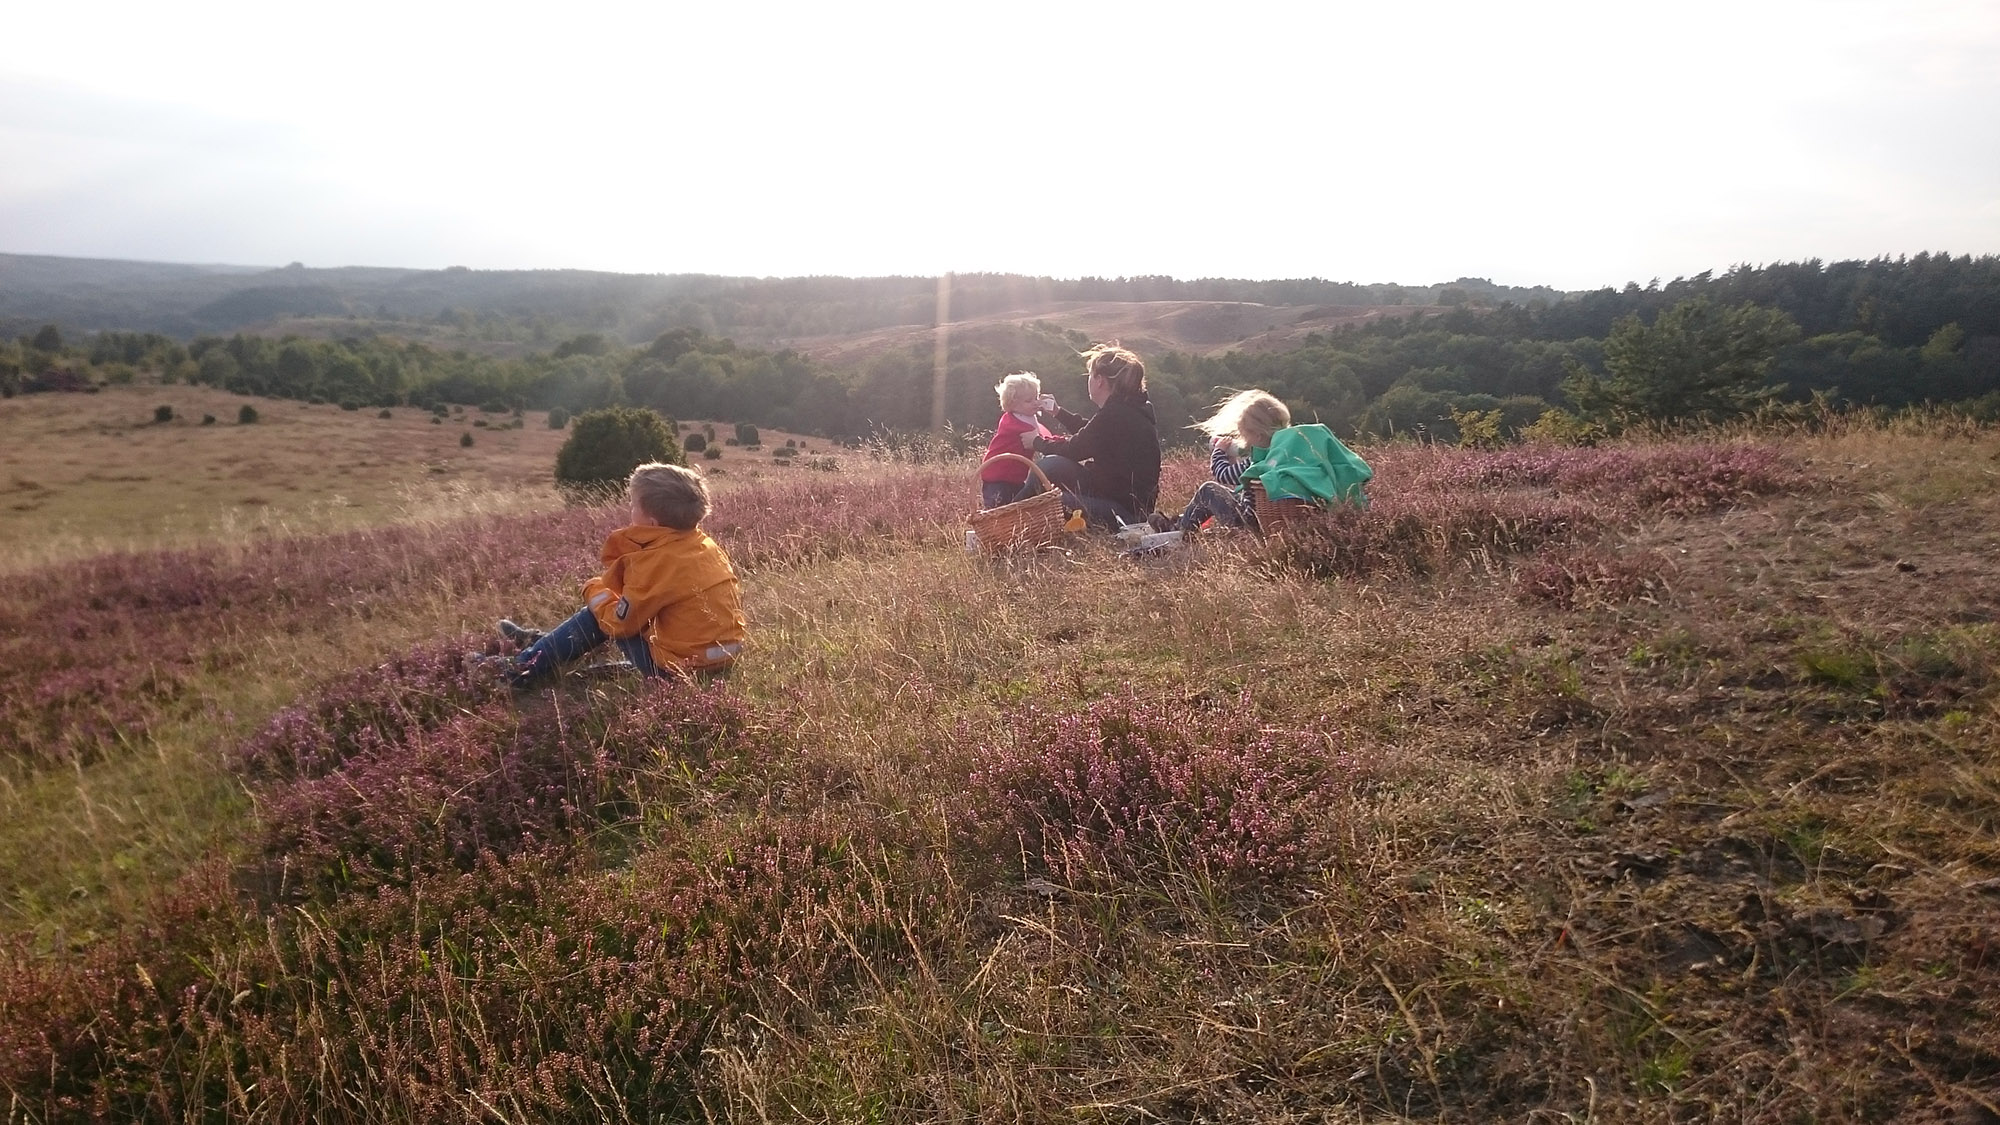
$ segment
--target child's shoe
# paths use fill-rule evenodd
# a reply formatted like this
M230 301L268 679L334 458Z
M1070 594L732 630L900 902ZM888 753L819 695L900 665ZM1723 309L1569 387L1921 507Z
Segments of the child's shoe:
M510 619L504 618L498 622L498 630L504 638L522 648L526 648L540 641L546 634L542 631L523 626Z

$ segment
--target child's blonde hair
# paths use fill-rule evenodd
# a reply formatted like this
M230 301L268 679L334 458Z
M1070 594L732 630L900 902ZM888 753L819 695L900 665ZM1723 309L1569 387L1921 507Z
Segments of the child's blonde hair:
M1015 410L1015 404L1026 406L1038 400L1041 394L1039 378L1034 372L1018 371L1006 375L995 388L1002 410Z
M1239 392L1217 404L1214 414L1194 426L1212 437L1239 437L1251 445L1267 445L1273 434L1291 425L1290 410L1281 400L1263 390L1252 389Z
M711 512L711 502L705 479L700 473L683 466L654 462L635 467L628 480L628 493L640 510L663 526L679 530L692 530Z

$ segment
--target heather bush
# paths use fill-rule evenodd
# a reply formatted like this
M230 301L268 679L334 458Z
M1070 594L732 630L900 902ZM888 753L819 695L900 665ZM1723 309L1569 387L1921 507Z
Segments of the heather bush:
M1670 562L1658 552L1648 550L1616 551L1595 545L1566 545L1536 553L1517 568L1515 575L1516 589L1524 599L1545 601L1567 608L1583 605L1626 602L1658 594L1665 589Z
M293 705L276 714L236 751L237 768L248 778L264 780L306 780L327 777L353 757L395 751L413 736L463 712L489 692L469 682L463 670L463 654L474 646L468 637L458 642L416 649L371 668L357 670L321 690L311 701Z
M114 554L0 578L0 760L47 764L85 762L112 741L140 738L159 719L205 706L186 686L201 675L233 672L254 660L239 638L272 630L290 633L398 607L428 587L514 589L580 581L594 566L597 546L617 517L595 508L508 518L504 535L485 520L442 526L412 526L270 541L249 554L223 548Z
M250 554L225 548L127 553L0 577L0 758L45 763L86 761L110 741L141 737L160 717L203 705L185 686L199 675L231 672L252 659L239 638L275 630L291 634L394 609L426 590L521 590L578 583L594 571L602 537L623 518L615 509L585 506L547 513L271 540ZM963 478L948 468L927 467L868 477L824 476L752 484L724 492L705 527L727 548L740 570L834 557L911 549L944 541L971 503Z
M1681 515L1704 511L1798 487L1805 481L1803 471L1786 453L1769 444L1674 443L1576 448L1528 446L1475 455L1433 458L1412 475L1412 485L1431 491L1458 488L1547 488L1558 495L1587 497L1602 507L1626 510L1660 510Z
M973 752L966 816L975 824L1016 838L1029 857L1054 869L1100 869L1123 874L1200 871L1251 884L1288 879L1332 861L1339 801L1354 777L1354 763L1329 732L1262 726L1248 699L1214 711L1124 696L1105 698L1078 712L1048 712L1031 705L1005 717L1002 737L980 740Z
M258 791L266 854L310 887L352 888L382 881L403 882L424 870L469 869L482 853L505 857L529 847L631 821L694 768L708 774L712 755L763 761L773 747L768 735L753 747L737 746L736 738L751 727L746 707L724 687L653 681L636 684L637 702L627 712L621 692L567 707L546 698L523 706L473 703L468 688L432 657L404 661L401 676L385 669L340 686L306 709L294 709L266 728L241 759L253 775L278 778Z
M1283 567L1321 577L1352 577L1366 574L1419 575L1434 573L1454 558L1530 551L1547 544L1593 533L1601 524L1601 514L1580 500L1473 491L1441 493L1391 493L1365 511L1347 507L1335 509L1325 516L1288 527L1271 545L1269 558Z
M227 1095L223 1061L234 1050L202 1031L213 1010L227 1011L236 995L220 976L226 965L215 953L240 946L244 936L261 936L237 901L226 864L210 860L161 890L140 919L70 956L53 957L34 949L32 936L0 933L0 1094L22 1120L182 1120L222 1110Z
M819 814L706 824L613 870L596 870L570 849L541 846L504 860L487 852L472 867L257 919L236 906L226 870L210 864L159 900L151 919L68 959L37 955L21 939L0 940L0 1090L27 1119L473 1120L493 1106L532 1120L671 1119L695 1113L709 1062L701 1051L715 1022L748 1014L777 1026L797 1012L836 1012L853 985L899 972L924 951L916 944L940 914L938 861L887 820L855 824Z

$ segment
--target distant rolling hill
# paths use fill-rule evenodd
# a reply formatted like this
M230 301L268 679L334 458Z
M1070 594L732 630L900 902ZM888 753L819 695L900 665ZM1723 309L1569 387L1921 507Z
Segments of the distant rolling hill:
M692 327L756 347L789 347L836 364L853 367L882 352L927 344L938 322L937 279L916 277L764 279L687 274L620 274L575 270L438 270L187 265L0 254L0 331L18 335L50 321L71 332L150 331L181 337L239 332L335 335L370 328L478 350L511 351L544 348L586 330L637 344L671 328ZM1450 286L1477 301L1561 300L1556 290L1508 288L1473 278L1435 286L1363 285L1317 279L1264 281L1146 277L1058 279L972 273L952 276L948 323L954 333L1028 324L1094 339L1119 339L1143 352L1173 349L1201 354L1293 347L1308 334L1375 319L1437 311L1437 298Z

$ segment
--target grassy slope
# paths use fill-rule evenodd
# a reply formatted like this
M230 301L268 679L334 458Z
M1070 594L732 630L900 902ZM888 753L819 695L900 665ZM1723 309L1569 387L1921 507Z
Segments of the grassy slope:
M474 514L489 516L548 509L556 503L549 472L566 432L548 429L546 412L530 412L520 428L500 428L513 418L463 410L435 426L426 411L397 407L386 420L374 409L349 412L334 406L236 395L205 386L111 386L96 394L38 394L0 401L0 571L123 549L235 542ZM701 464L752 477L770 467L771 452L792 435L767 430L761 452L726 448L726 460ZM248 404L260 413L256 425L238 425L239 407ZM156 424L155 407L172 406L175 420Z
M738 530L759 649L730 685L759 715L761 766L744 774L646 775L645 816L597 844L608 872L683 855L727 868L746 839L834 838L852 876L763 941L785 954L722 998L683 1088L710 1114L820 1118L1338 1119L1526 1117L1889 1120L1995 1112L2000 994L1999 696L1994 688L2000 596L1989 561L2000 546L2000 442L1994 434L1856 427L1781 441L1808 464L1812 484L1714 513L1619 520L1598 552L1554 546L1528 559L1446 544L1445 566L1320 581L1227 544L1135 566L1096 548L1030 562L981 564L952 545L944 504L904 503L911 547L798 558L769 527ZM1107 697L1131 697L1237 739L1236 710L1271 729L1321 731L1358 765L1357 782L1322 795L1334 842L1316 873L1246 883L1169 848L1144 865L1060 861L967 829L969 784L1029 705L1069 714ZM330 645L271 644L262 682L204 686L223 701L99 762L10 781L0 843L11 877L11 929L38 932L39 963L84 956L125 918L146 917L145 887L216 847L253 864L260 829L213 745L241 733L299 684L516 611L557 612L570 595L558 584L404 605L392 627L336 614L312 626ZM417 995L441 1027L523 1006L561 1014L488 967ZM287 1022L353 1040L364 1062L328 1081L361 1093L396 1063L307 997L280 1006ZM625 689L579 686L525 704L522 714L614 723ZM271 1107L336 1104L328 1091L266 1075ZM547 1029L487 1046L516 1062L554 1049ZM285 980L350 979L300 952ZM496 1072L486 1093L522 1114L534 1103ZM493 984L491 1009L467 999L465 979ZM617 991L600 984L565 1002L589 1008ZM1523 597L1524 576L1552 597Z

